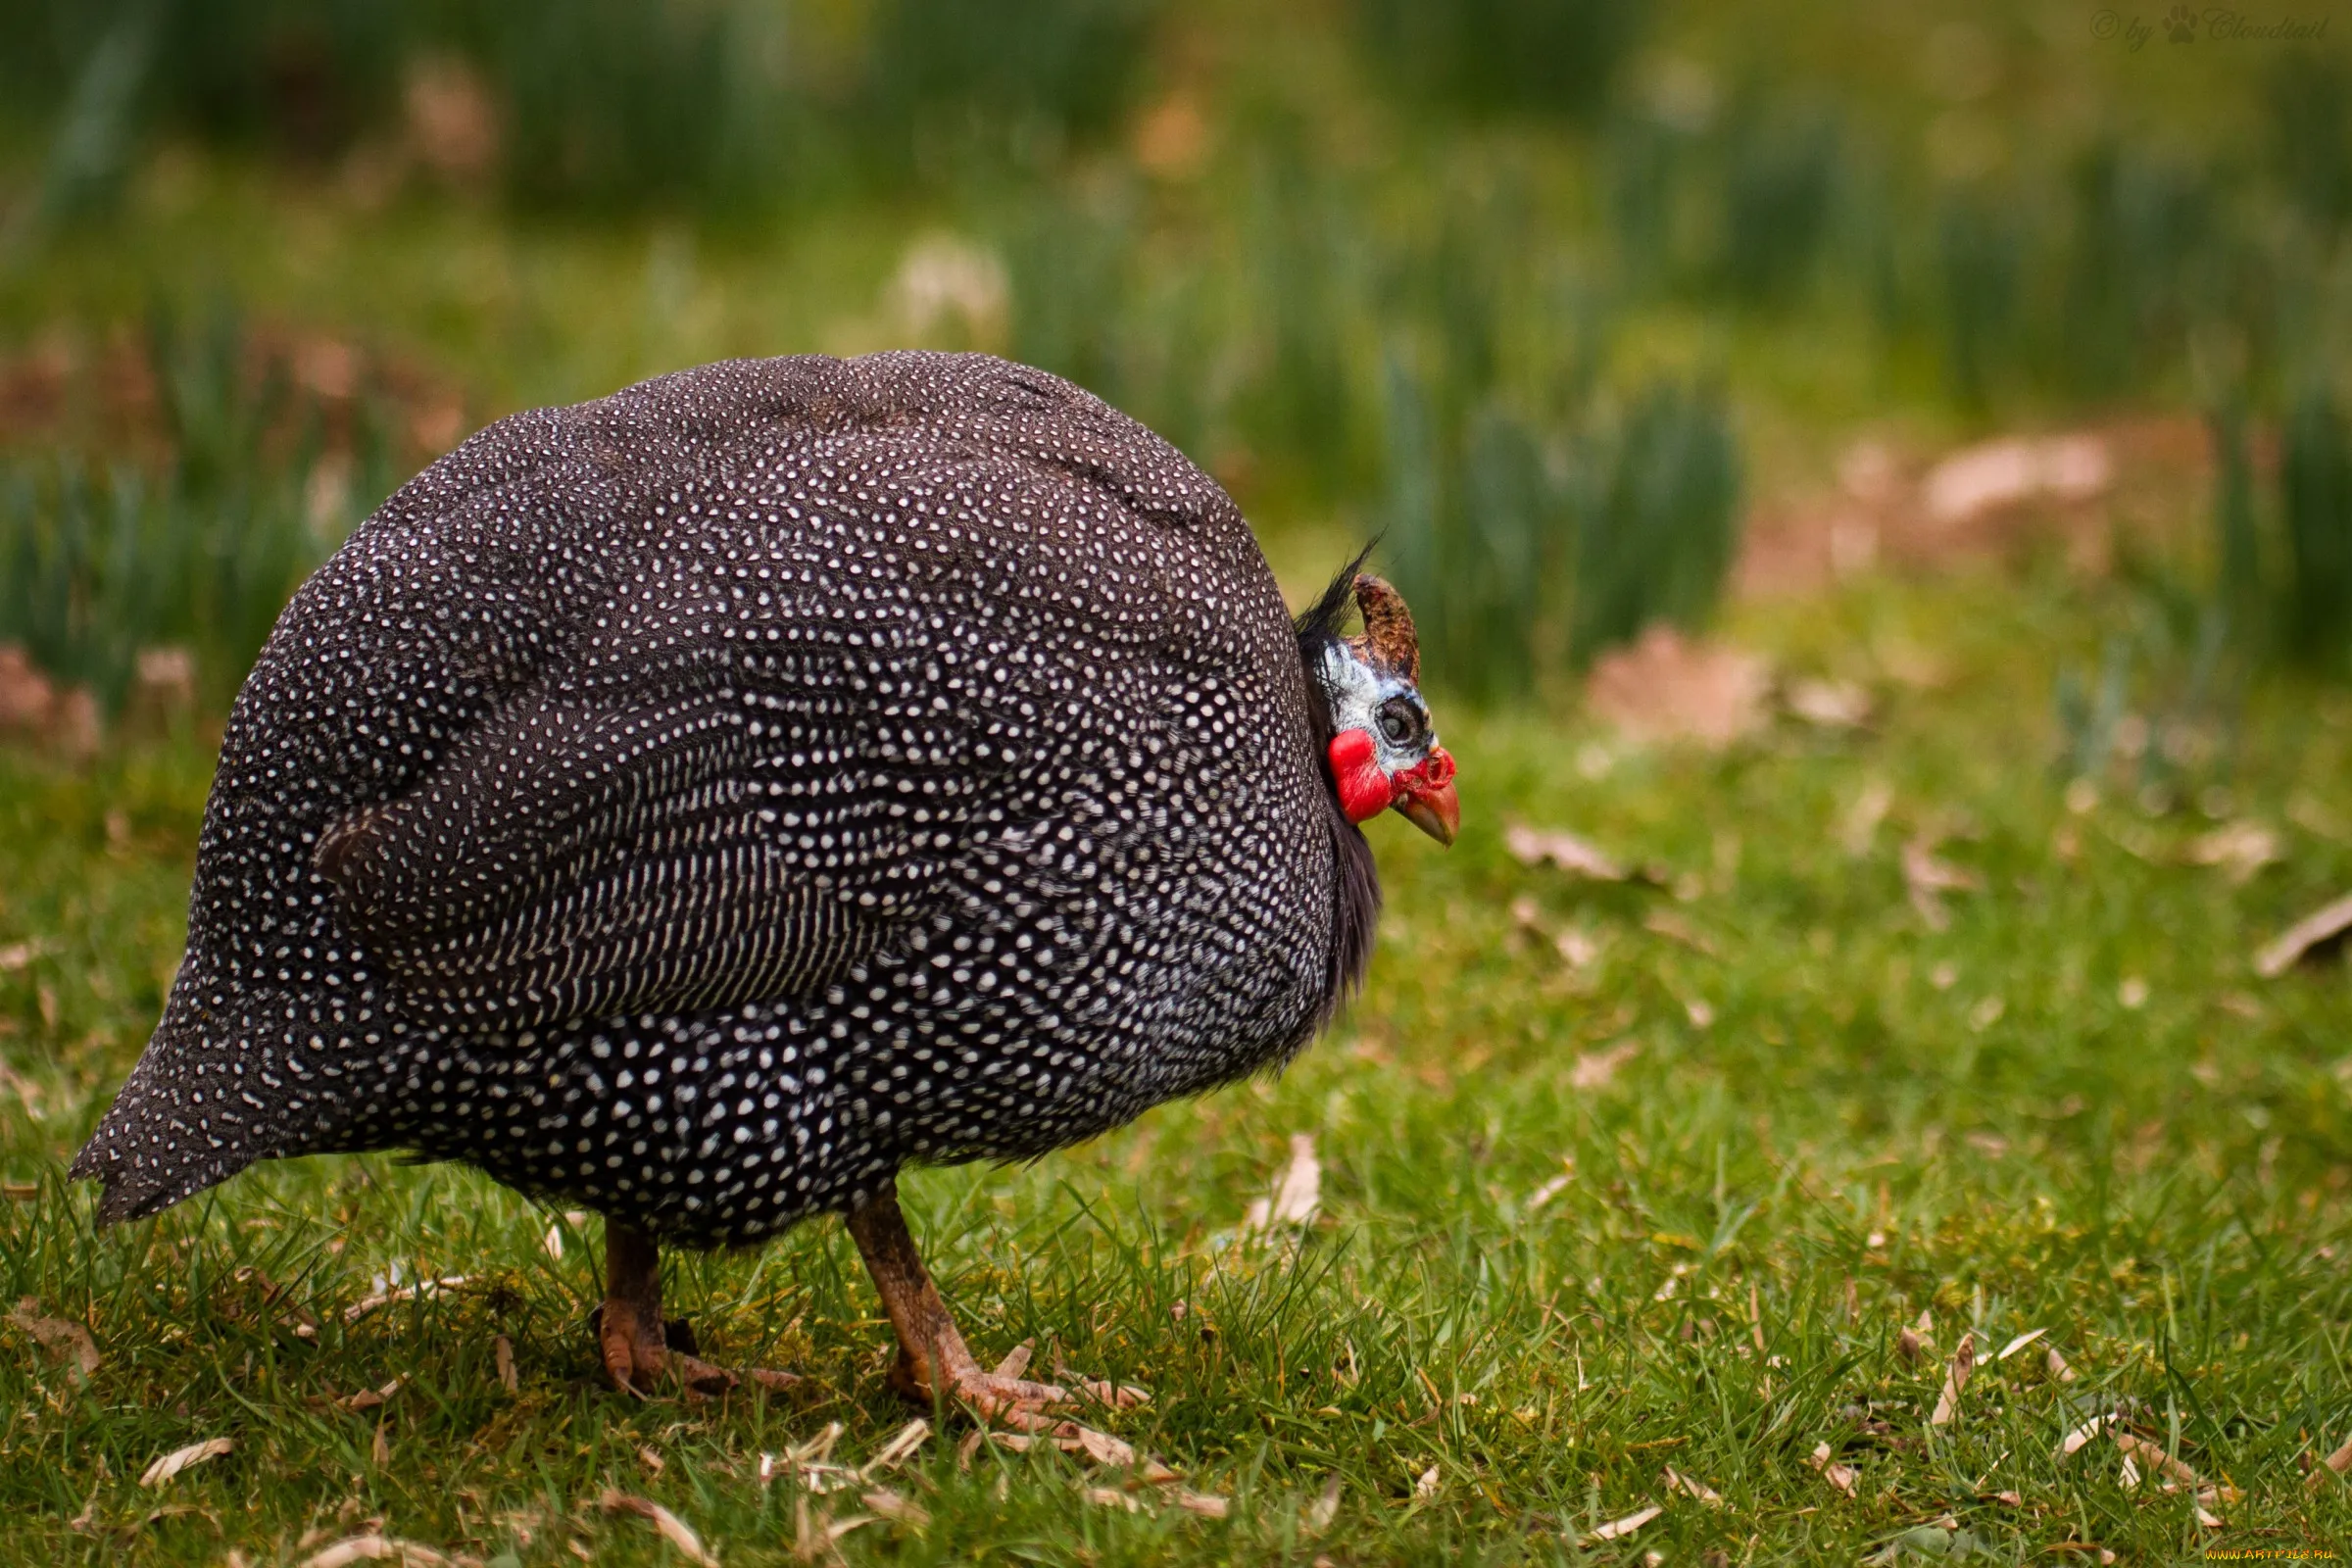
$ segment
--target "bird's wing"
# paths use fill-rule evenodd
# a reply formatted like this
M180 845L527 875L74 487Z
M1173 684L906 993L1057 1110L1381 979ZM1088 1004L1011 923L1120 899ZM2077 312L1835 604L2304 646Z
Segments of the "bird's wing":
M786 746L775 707L794 695L752 692L721 667L601 688L528 692L471 730L444 763L407 794L341 818L322 836L313 862L334 889L342 923L412 1009L492 1028L631 1011L693 1009L806 993L836 980L912 913L939 869L922 835L906 832L894 785L822 737Z
M1195 661L1240 655L1232 616L1177 596L1163 551L1187 551L1186 581L1264 568L1245 524L1213 484L1140 426L1054 378L979 357L883 356L856 363L773 362L712 366L475 438L475 464L519 464L497 487L390 505L303 595L278 657L318 664L311 643L368 646L327 665L370 713L404 697L403 735L362 732L328 757L354 788L310 858L332 891L339 925L411 1009L482 1029L619 1012L684 1011L821 991L936 906L956 854L1038 813L1111 736L1131 747L1153 726L1150 689L1121 704L1115 671L1184 646ZM276 723L304 733L333 703L304 694ZM433 744L414 773L394 738ZM374 792L378 762L404 773L387 799ZM470 651L496 626L504 663ZM275 790L274 763L246 770Z

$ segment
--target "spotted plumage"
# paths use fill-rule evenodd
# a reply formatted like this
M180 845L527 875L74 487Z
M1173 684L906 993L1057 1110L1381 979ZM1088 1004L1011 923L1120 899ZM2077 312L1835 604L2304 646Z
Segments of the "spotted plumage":
M1398 659L1337 633L1343 591L1295 628L1242 516L1215 484L1152 433L1060 379L986 357L899 354L721 363L485 428L391 498L295 596L234 706L200 841L187 952L156 1035L73 1172L104 1182L103 1220L148 1214L265 1157L391 1147L468 1162L524 1191L593 1207L665 1242L739 1245L875 1197L906 1163L1038 1154L1289 1057L1362 972L1378 895L1367 850L1325 761L1337 690L1393 698ZM1382 765L1426 765L1435 737L1416 732L1401 755L1384 734Z

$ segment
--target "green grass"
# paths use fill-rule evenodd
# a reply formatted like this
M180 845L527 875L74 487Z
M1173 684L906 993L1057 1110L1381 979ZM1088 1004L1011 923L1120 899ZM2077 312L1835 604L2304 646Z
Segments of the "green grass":
M929 1524L867 1523L839 1542L851 1562L1573 1562L1578 1535L1655 1502L1665 1513L1591 1560L1851 1561L1947 1516L1997 1561L2095 1560L2050 1548L2093 1540L2134 1561L2181 1561L2208 1545L2335 1548L2352 1518L2342 1488L2307 1493L2300 1462L2351 1437L2343 973L2332 964L2258 982L2250 951L2351 880L2352 709L2339 694L2259 687L2227 778L2232 810L2276 827L2286 858L2241 887L2184 858L2203 814L2147 815L2124 776L2080 813L2053 772L2052 680L2139 610L2132 589L2027 574L1738 612L1732 632L1790 668L1865 679L1881 699L1873 730L1837 737L1788 724L1730 757L1624 752L1571 710L1441 720L1462 762L1463 841L1444 856L1394 823L1374 828L1391 901L1368 995L1282 1079L1157 1110L1121 1134L1020 1169L962 1168L910 1178L912 1223L984 1359L1030 1338L1156 1395L1108 1426L1233 1506L1216 1522L1146 1494L1140 1513L1085 1502L1077 1460L986 1447L959 1466L957 1418L895 1476ZM0 1294L88 1324L104 1359L89 1379L0 1326L0 1563L291 1563L363 1525L484 1562L680 1563L646 1521L599 1510L609 1487L672 1508L729 1564L794 1561L798 1510L848 1518L858 1502L758 1482L759 1458L843 1423L838 1456L862 1463L908 1419L884 1385L888 1331L838 1224L817 1222L758 1252L676 1260L669 1290L716 1357L807 1372L797 1395L636 1403L602 1385L582 1321L598 1294L599 1238L463 1171L369 1156L267 1166L156 1219L96 1237L61 1170L141 1045L173 962L208 760L165 749L113 754L85 775L0 754L0 945L40 944L0 977L0 1174L38 1193L0 1201ZM2244 1493L2207 1531L2184 1494L2123 1491L2111 1442L2054 1458L2068 1430L2120 1405L2135 1431ZM1594 886L1516 865L1500 846L1511 819L1573 827L1673 886ZM1300 1132L1324 1161L1322 1215L1295 1246L1236 1239ZM1899 850L1921 832L1984 883L1934 932L1907 901ZM2036 1327L2046 1341L1975 1376L1948 1427L1928 1420L1960 1335L1988 1351ZM479 1283L345 1323L344 1310L392 1270ZM154 1490L135 1480L158 1454L220 1435L235 1449ZM1844 831L1874 780L1891 806L1859 854ZM315 1343L295 1336L250 1266L319 1321ZM1807 1461L1824 1442L1859 1474L1842 1497ZM1607 1084L1576 1087L1580 1056L1631 1045ZM1721 1508L1663 1493L1664 1464L1718 1491ZM405 1378L382 1410L352 1415L333 1399ZM1935 1356L1907 1363L1896 1334L1927 1312ZM1572 969L1550 939L1572 925L1600 951ZM1341 1502L1319 1536L1304 1512L1336 1476ZM514 1343L518 1389L494 1373L497 1335ZM1933 688L1897 679L1925 656L1946 672ZM2053 1382L2041 1344L2058 1348L2080 1377Z
M128 436L84 410L90 376L159 305L195 323L225 301L270 343L332 335L390 377L461 399L468 423L725 355L982 341L1077 375L1172 437L1233 487L1294 588L1324 573L1413 496L1477 513L1454 555L1492 579L1442 677L1511 648L1535 696L1439 714L1463 766L1464 840L1445 856L1393 822L1375 828L1391 901L1370 992L1285 1078L1155 1112L1120 1135L1027 1167L912 1176L913 1226L984 1357L1030 1338L1157 1395L1109 1426L1232 1507L1226 1520L1089 1504L1082 1464L933 1439L895 1477L930 1524L868 1523L839 1544L850 1560L1074 1562L1814 1561L1976 1544L1996 1560L2186 1559L2206 1545L2335 1549L2347 1508L2302 1470L2351 1436L2352 1073L2340 965L2255 980L2254 947L2352 882L2352 702L2305 680L2342 667L2344 269L2352 147L2341 51L2100 42L2083 14L1892 2L1860 19L1796 0L1745 7L1487 4L1512 38L1549 19L1634 48L1610 89L1536 77L1393 4L1285 11L1028 2L1059 30L937 28L930 2L794 8L836 139L859 142L873 92L894 135L859 154L760 129L761 50L709 42L776 7L690 6L592 9L593 46L540 62L521 31L469 38L514 134L485 189L373 177L368 159L273 154L275 89L209 80L255 51L164 55L153 86L214 93L235 123L91 85L88 9L19 0L57 36L16 65L44 78L0 120L0 369L60 350L81 368L60 422L0 429L18 555L0 613L58 674L114 692L140 648L193 642L220 697L283 586L349 517L314 507L303 419ZM796 1396L635 1404L605 1389L588 1346L600 1239L465 1172L375 1157L269 1166L158 1219L98 1238L59 1175L141 1047L173 967L210 758L133 743L81 769L0 750L0 1305L87 1324L103 1358L89 1379L0 1321L0 1563L292 1564L368 1525L477 1563L682 1562L644 1520L600 1510L608 1487L672 1507L730 1564L793 1561L801 1526L860 1505L758 1481L759 1460L841 1423L838 1457L862 1463L908 1418L884 1386L890 1335L838 1225L818 1223L756 1254L677 1259L670 1295L719 1360L797 1366ZM1593 466L1608 412L1671 386L1721 387L1745 493L1771 506L1821 487L1859 426L1928 452L1986 430L2209 404L2246 418L2221 550L2231 662L2278 621L2312 670L2262 676L2232 727L2237 677L2189 678L2197 597L2135 556L2102 583L2050 575L1852 586L1833 602L1732 610L1730 632L1792 671L1865 681L1880 710L1859 734L1781 727L1729 757L1625 751L1557 695L1579 602L1556 591L1580 514L1544 488L1627 491L1611 517L1715 513ZM1004 266L1004 320L907 324L891 283L917 240L945 229ZM2244 1494L2206 1531L2185 1494L2124 1491L2111 1442L2053 1458L2065 1432L2120 1408L2134 1431ZM1664 885L1581 885L1504 855L1507 821L1572 827ZM1275 1247L1239 1234L1302 1132L1325 1164L1320 1218ZM2241 887L2188 858L2214 809L2278 831L2285 858ZM1918 837L1982 883L1933 930L1906 896L1901 849ZM1209 128L1196 161L1147 169L1133 117L1148 105L1197 106ZM388 137L398 54L352 32L333 59L376 73L343 137ZM1988 1351L2034 1328L2045 1342L1977 1374L1952 1424L1928 1420L1961 1333ZM576 113L621 83L636 110L592 159L566 164ZM1390 367L1429 380L1429 466L1397 442ZM346 513L407 469L392 426L353 451ZM476 1282L346 1323L343 1311L395 1272ZM2193 745L2114 761L2111 698ZM216 1436L235 1448L155 1490L136 1479L157 1455ZM1616 598L1650 605L1672 552L1636 553ZM2104 805L2070 808L2058 756L2099 767ZM59 501L59 464L144 506ZM1578 1547L1598 1523L1663 1503L1632 1539ZM1848 1499L1807 1461L1822 1443L1859 1473ZM1664 1464L1718 1491L1720 1509L1662 1492ZM216 43L299 9L254 0ZM1849 848L1855 802L1884 796L1886 821ZM380 1411L334 1402L404 1378ZM1925 1311L1934 1353L1896 1348Z

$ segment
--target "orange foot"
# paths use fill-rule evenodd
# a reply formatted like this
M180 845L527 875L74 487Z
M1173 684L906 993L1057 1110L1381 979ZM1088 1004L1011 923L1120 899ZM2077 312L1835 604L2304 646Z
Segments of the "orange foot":
M663 1321L661 1307L658 1251L653 1239L611 1220L607 1221L608 1292L595 1323L602 1363L616 1388L641 1397L652 1397L672 1378L690 1397L721 1396L746 1381L779 1391L800 1381L795 1373L750 1368L740 1374L701 1359L684 1321Z
M971 1355L913 1247L892 1186L888 1188L850 1213L848 1222L901 1344L892 1375L893 1386L910 1399L928 1405L940 1388L982 1417L1031 1432L1057 1429L1062 1423L1049 1412L1071 1410L1080 1398L1117 1409L1148 1399L1145 1391L1057 1372L1079 1390L1021 1378L1030 1357L1029 1346L1020 1347L992 1372L983 1370Z

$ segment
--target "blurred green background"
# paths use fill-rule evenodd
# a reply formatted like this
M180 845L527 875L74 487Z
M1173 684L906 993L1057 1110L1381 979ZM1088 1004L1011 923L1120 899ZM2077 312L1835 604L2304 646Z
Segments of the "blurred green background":
M813 1561L810 1490L757 1480L749 1456L843 1421L844 1454L874 1455L902 1425L874 1315L836 1227L673 1267L672 1291L717 1349L805 1369L802 1396L691 1419L603 1392L580 1323L599 1287L588 1233L456 1167L399 1172L389 1156L272 1165L151 1222L98 1236L63 1169L144 1042L172 975L218 724L287 594L396 484L493 417L729 355L984 347L1064 373L1165 433L1234 492L1295 600L1372 536L1412 605L1466 808L1452 851L1373 825L1389 903L1370 989L1287 1077L1179 1106L1036 1166L915 1176L916 1228L977 1346L1067 1345L1073 1363L1158 1390L1121 1432L1234 1506L1230 1523L1006 1480L1004 1456L934 1444L907 1469L935 1522L848 1538L853 1561L1632 1561L2185 1560L2208 1544L2331 1547L2352 1518L2352 1162L2343 965L2274 941L2352 889L2352 14L2042 5L1165 0L0 0L0 1561L296 1562L330 1533L384 1528L501 1563L685 1561L599 1494L655 1489L737 1562ZM1321 1228L1261 1249L1240 1216L1310 1135L1329 1170ZM485 1288L356 1318L349 1303L455 1268ZM231 1433L238 1448L158 1491L134 1481L160 1453ZM2228 1488L2132 1486L2125 1437ZM1963 1355L1977 1378L1958 1420L1929 1415ZM103 1362L74 1371L71 1317Z
M1873 453L1929 454L1997 429L2131 419L2210 498L2161 553L2207 630L2250 658L2340 669L2352 629L2352 473L2338 375L2352 305L2352 83L2339 18L2144 17L2090 5L1648 5L1640 0L1334 0L1280 8L1138 0L0 0L0 635L112 715L132 698L142 647L186 646L212 706L230 693L288 590L395 483L487 418L722 356L917 345L989 348L1066 374L1168 435L1236 493L1295 589L1350 541L1380 533L1446 684L1491 701L1544 688L1660 616L1695 626L1721 597L1746 520L1823 531L1799 497L1855 490Z

